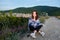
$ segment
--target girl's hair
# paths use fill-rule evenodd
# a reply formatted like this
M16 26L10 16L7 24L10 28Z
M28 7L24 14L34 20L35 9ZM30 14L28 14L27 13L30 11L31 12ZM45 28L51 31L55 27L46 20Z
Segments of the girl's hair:
M38 18L38 14L36 10L32 11L32 19L34 19L33 12L36 12L36 15L35 20L39 19Z

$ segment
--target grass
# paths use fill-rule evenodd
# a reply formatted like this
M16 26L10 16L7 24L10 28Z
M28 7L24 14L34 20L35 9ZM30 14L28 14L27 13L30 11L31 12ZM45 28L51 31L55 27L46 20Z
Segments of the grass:
M8 30L7 29L7 33L6 30L1 34L0 35L0 40L19 40L25 35L22 35L26 33L26 29L22 29L18 32L19 31L12 32ZM5 34L5 32L6 32L6 33Z
M44 23L46 18L47 19L50 17L48 16L40 16L40 19L41 23Z
M56 18L60 19L60 16L56 16Z

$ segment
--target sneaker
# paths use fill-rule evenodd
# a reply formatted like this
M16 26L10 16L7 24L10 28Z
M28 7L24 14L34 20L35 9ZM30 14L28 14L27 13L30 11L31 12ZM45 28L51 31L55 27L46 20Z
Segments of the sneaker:
M46 34L43 32L41 32L41 35L44 36Z
M32 33L29 35L33 38L37 38L36 37L34 33Z
M39 30L39 33L43 36L46 34L44 32L40 32Z

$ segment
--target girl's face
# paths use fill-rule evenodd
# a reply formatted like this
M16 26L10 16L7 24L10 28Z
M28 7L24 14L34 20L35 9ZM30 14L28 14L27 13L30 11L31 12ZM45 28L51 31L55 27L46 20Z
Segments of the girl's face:
M35 17L37 16L35 10L33 13L34 18Z

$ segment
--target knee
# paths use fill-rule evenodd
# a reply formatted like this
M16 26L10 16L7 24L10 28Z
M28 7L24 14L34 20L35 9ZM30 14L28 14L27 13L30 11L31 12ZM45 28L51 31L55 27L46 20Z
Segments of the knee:
M42 27L43 27L43 25L39 25Z
M43 25L39 25L39 27L43 27Z

